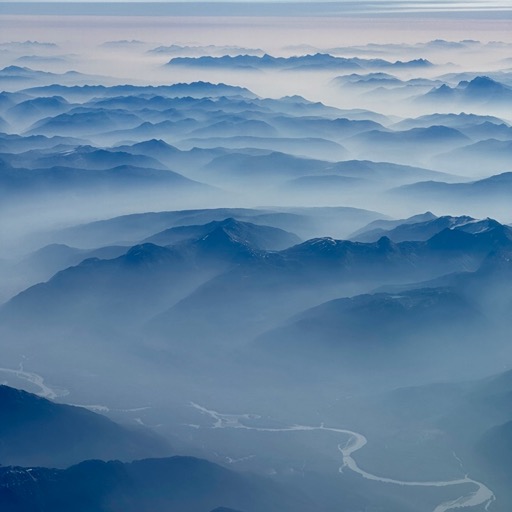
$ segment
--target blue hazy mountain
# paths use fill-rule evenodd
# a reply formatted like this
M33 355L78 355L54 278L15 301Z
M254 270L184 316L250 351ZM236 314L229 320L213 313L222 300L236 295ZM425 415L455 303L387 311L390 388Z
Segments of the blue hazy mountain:
M336 160L345 158L349 153L341 144L320 138L294 138L278 137L274 138L268 137L254 137L240 135L242 136L224 137L192 138L185 139L181 142L181 146L186 149L190 149L194 147L207 148L212 148L219 147L233 149L253 148L284 152L294 155L305 156L315 158L321 158L327 153Z
M490 219L473 223L483 229L488 245L493 248L474 271L456 271L426 282L413 282L400 286L385 286L379 289L387 293L400 293L404 291L421 288L435 288L442 287L454 289L469 300L485 309L490 318L508 319L510 306L512 302L512 288L509 283L512 271L509 242L511 236L510 229ZM465 231L460 231L458 236L462 240L468 238Z
M56 43L43 41L31 40L26 40L24 41L14 41L2 42L0 45L2 48L17 49L29 50L40 49L56 49L59 47Z
M362 155L368 154L371 148L372 159L403 163L419 162L427 160L434 154L443 152L471 143L470 139L458 130L443 126L431 126L427 128L413 128L409 130L392 132L388 131L378 131L374 130L356 135L344 141L344 145L350 150L355 151Z
M115 194L124 191L156 187L161 187L169 192L178 193L186 189L198 192L205 192L212 189L205 185L188 179L177 173L167 170L136 167L128 165L121 165L113 168L103 169L82 169L70 167L53 167L38 169L28 169L11 167L4 161L0 171L1 195L5 201L13 202L18 197L35 197L41 199L58 195L65 191L74 191L78 197L94 192L103 193L108 192Z
M512 444L512 417L507 398L511 395L510 384L510 372L507 373L494 379L490 387L492 391L485 396L494 407L500 415L501 422L489 427L480 437L476 445L476 461L481 469L496 488L500 499L506 502L512 498L508 478L512 462L510 451ZM508 416L506 420L502 418Z
M365 226L351 234L349 238L357 241L359 236L373 236L374 232L376 236L382 233L388 232L399 226L407 224L414 224L433 220L438 217L431 212L425 212L425 213L412 216L406 219L378 219L371 222Z
M509 474L511 461L508 449L511 440L510 429L512 414L509 397L512 391L512 376L509 370L480 379L470 378L462 382L441 382L398 389L369 400L361 414L365 415L368 409L378 412L379 419L377 423L379 427L389 431L402 426L398 435L387 436L387 442L391 448L399 440L411 436L412 443L425 446L421 449L431 453L437 452L436 445L450 444L456 448L458 456L464 460L464 465L485 479L486 484L492 487L496 495L497 502L507 503L510 498ZM423 429L434 429L439 433L435 440L427 439L419 440L405 424L421 425ZM408 422L404 421L404 410L407 410Z
M332 201L349 195L355 191L360 191L365 184L361 178L357 178L326 174L321 176L303 176L289 180L282 185L279 189L284 193L286 193L306 196L311 195L320 195L327 201Z
M280 229L267 226L261 226L246 222L240 222L232 218L228 218L222 221L213 221L204 225L197 225L173 227L158 233L144 240L145 243L152 243L163 246L173 244L190 239L199 239L211 234L219 228L228 234L257 249L268 250L280 250L299 243L300 239L295 235Z
M98 46L112 48L129 48L133 47L144 46L149 44L139 39L122 39L118 40L105 41Z
M98 460L86 461L64 470L39 468L5 467L0 468L0 507L7 512L17 512L21 510L28 512L64 512L71 509L80 512L95 510L110 512L150 510L154 511L175 510L190 512L204 512L223 506L255 512L275 512L285 509L304 511L312 504L298 490L280 487L267 479L248 474L238 473L207 461L191 457L172 457L159 459L146 459L124 464L118 461L103 462Z
M351 364L375 371L382 371L382 364L398 373L404 361L413 367L417 367L426 362L426 358L443 358L461 339L465 339L464 348L469 351L485 330L487 326L484 316L465 298L450 289L431 288L414 290L396 294L376 294L337 299L320 305L299 314L280 327L259 337L255 342L260 348L274 354L294 354L289 358L300 365L309 358L319 363L336 357L336 364L349 371ZM393 353L402 352L397 368L393 363Z
M89 248L115 244L120 242L133 244L158 232L174 227L205 224L215 221L222 221L231 217L241 221L271 226L296 233L302 238L307 238L329 230L329 226L336 225L338 232L348 233L378 218L383 218L380 213L346 207L332 208L303 208L264 208L260 209L238 208L226 208L155 212L127 215L67 228L51 235L53 241Z
M371 111L363 109L341 109L329 106L321 102L316 102L310 101L299 95L287 96L278 99L264 98L255 101L256 105L265 108L269 108L274 111L298 117L309 116L331 118L331 119L340 118L346 118L354 120L371 121L379 123L386 122L387 117L381 114Z
M0 131L5 133L6 132L10 132L11 130L9 123L4 119L0 117Z
M369 83L387 85L398 85L404 82L397 77L388 73L382 72L374 72L372 73L367 73L363 74L359 73L355 73L339 76L333 79L332 83L336 85L359 84L364 84Z
M444 83L439 80L434 80L423 78L414 78L407 80L402 80L397 77L386 73L377 72L364 74L358 73L353 73L349 75L342 75L333 79L331 83L334 87L352 92L356 92L365 95L379 95L383 100L390 95L398 94L397 98L402 98L430 90L434 87Z
M127 461L139 458L170 454L170 448L165 441L148 430L125 427L115 423L105 417L83 408L55 403L27 392L2 385L0 389L0 409L2 420L0 427L0 458L2 465L66 467L86 459L99 459L108 460L115 458Z
M20 91L2 91L0 94L0 110L4 111L11 107L15 106L17 104L30 99L33 99L33 97Z
M209 223L215 221L222 221L231 217L241 220L248 220L266 214L272 215L272 211L264 210L238 208L222 208L216 209L152 212L122 216L67 228L56 233L57 239L70 243L81 244L86 247L94 247L111 243L116 240L130 241L134 243L171 228L183 226L192 226Z
M15 123L23 122L27 125L31 124L40 119L57 115L63 113L72 108L72 106L64 98L57 96L52 97L36 98L27 100L17 104L6 111L5 115Z
M97 316L103 308L110 308L110 317L104 319L106 325L119 321L129 310L130 317L129 323L136 323L166 305L171 304L192 290L218 270L214 262L209 266L197 267L193 258L185 251L179 251L150 244L142 244L131 248L125 254L113 259L102 260L95 258L87 259L78 265L59 272L46 283L36 285L16 296L4 306L6 315L16 322L21 319L27 310L37 307L39 311L37 315L40 320L50 327L55 320L67 318L65 322L70 328L75 321L82 322L87 315ZM45 294L49 299L41 310L37 305ZM66 290L67 298L62 294ZM8 313L9 308L13 314Z
M242 135L252 137L272 137L278 135L278 131L272 126L264 121L254 120L241 120L236 122L228 121L221 121L205 127L197 128L191 131L187 136L194 137L211 137L213 134L217 137L236 137Z
M203 45L184 45L172 44L165 46L159 46L147 51L150 53L182 56L225 55L258 55L262 56L264 53L261 49L236 46Z
M340 117L333 119L303 117L293 118L280 116L272 118L271 123L282 134L289 137L294 136L302 136L306 133L311 132L328 139L338 141L355 134L376 129L386 130L383 126L376 122L368 120L356 120Z
M4 319L9 323L8 316L16 322L23 315L21 311L34 308L42 296L49 295L44 307L37 315L42 322L59 322L58 317L66 311L65 316L80 323L88 315L95 315L105 306L111 310L110 318L105 319L106 325L116 321L129 310L132 322L137 323L167 307L185 296L200 284L233 265L256 263L266 255L263 248L288 246L298 240L295 236L278 229L237 222L233 218L203 226L191 226L160 233L156 238L167 242L173 237L175 244L165 247L146 242L131 248L118 257L102 260L94 257L58 273L46 283L33 286L12 299L6 306ZM70 296L75 296L78 302L70 301ZM186 237L179 239L183 232L188 232ZM89 304L83 302L88 295L90 299ZM100 256L102 251L96 251L93 255ZM105 257L111 251L104 249ZM67 299L61 294L66 290Z
M195 119L189 117L178 121L166 121L156 122L144 121L129 128L125 127L121 129L107 129L101 134L101 138L105 141L112 144L117 144L121 141L127 141L142 142L148 139L164 137L165 142L170 140L174 143L176 139L180 140L184 138L186 134L199 127L201 123ZM232 138L227 138L224 140L229 140ZM89 137L93 136L90 133Z
M57 83L64 84L69 84L96 83L106 79L96 76L83 74L76 71L67 71L64 73L56 73L34 69L23 66L10 65L0 70L0 82L4 89L20 89L42 84L53 84Z
M483 141L491 139L496 139L504 141L512 141L512 127L511 127L505 123L498 124L488 121L483 123L463 128L461 130L464 134L476 141Z
M159 315L149 324L155 334L197 343L208 333L210 343L233 339L246 340L279 323L281 319L341 294L353 295L374 289L378 284L422 281L424 275L439 276L463 270L474 271L491 252L498 250L510 250L512 246L510 230L497 223L493 228L477 233L445 229L426 241L393 243L389 238L384 237L373 243L361 243L324 238L310 240L280 252L249 260L228 270L207 282L167 311ZM260 313L249 318L239 316L239 308ZM273 290L271 301L268 292L269 287ZM222 301L214 299L222 295Z
M189 57L175 57L168 62L168 66L185 66L189 67L238 69L247 70L262 69L293 70L297 71L308 70L320 70L324 69L333 70L345 69L349 70L395 68L399 69L408 68L414 69L430 67L432 64L426 60L420 59L404 62L400 61L392 62L381 59L369 59L336 57L328 54L318 54L290 57L276 57L266 54L260 57L252 55L240 55L232 56L226 55L219 57L206 56L193 58Z
M426 49L432 49L446 51L469 49L473 50L485 44L473 39L465 39L461 41L454 41L437 38L437 39L425 42L411 43L369 43L357 45L343 46L338 46L329 50L332 53L349 53L354 55L358 55L391 54L398 52L416 55ZM288 48L295 49L311 50L313 47L306 45L296 45ZM501 47L503 43L497 42L486 43L489 46Z
M492 138L463 146L441 154L434 158L433 161L439 167L445 170L454 172L481 173L482 168L485 168L487 173L494 174L511 170L512 146L512 136L505 134L509 137L508 140L497 140ZM491 136L494 130L485 130L487 136ZM506 127L505 130L510 131L510 128Z
M166 168L163 164L153 157L144 155L137 155L121 151L99 149L89 146L79 146L71 150L59 151L58 148L52 148L51 152L39 153L35 151L14 155L0 154L4 161L8 161L13 167L25 167L39 169L58 167L67 167L77 169L103 170L123 166L127 166L161 170Z
M495 221L488 220L478 221L468 216L452 217L454 216L444 216L433 218L428 218L424 220L423 216L407 219L403 224L399 224L391 229L377 228L369 226L367 230L352 236L351 238L358 241L367 242L373 242L377 240L382 236L386 236L395 242L410 241L417 241L426 240L446 229L454 229L476 233L495 228ZM510 229L505 226L505 230Z
M85 140L68 137L61 137L57 136L53 137L46 137L42 135L24 136L13 134L8 134L0 133L0 151L3 153L9 153L13 154L26 152L26 151L47 149L56 148L62 149L65 145L71 148L84 144Z
M176 155L180 153L180 150L175 147L164 142L163 140L152 139L131 145L118 146L114 149L117 151L123 151L139 155L145 155L149 154L163 162L172 161Z
M484 125L490 129L489 123L498 126L507 125L503 120L494 116L480 115L462 112L458 114L453 113L447 114L442 114L438 113L420 116L416 118L412 118L401 121L393 125L393 129L406 130L416 128L426 128L432 126L444 126L459 129L467 129L471 127Z
M509 199L512 192L512 174L510 171L500 174L479 180L470 182L458 183L450 183L434 181L421 182L414 184L404 186L394 190L395 194L408 194L408 197L425 202L428 195L437 202L443 202L456 200L463 204L471 204L471 202L487 200L488 201L505 201Z
M74 109L73 111L38 121L27 132L28 135L39 134L50 136L55 135L85 136L96 133L110 131L122 127L136 127L143 121L135 115L124 111L98 110L90 111L82 109Z
M67 64L69 60L67 56L63 54L64 55L24 55L15 59L14 64L17 65L39 66L43 65Z
M125 253L129 247L123 246L112 246L102 247L95 249L80 249L61 244L51 244L35 251L12 267L13 272L21 273L26 277L30 276L34 283L48 280L57 272L66 268L77 265L82 261L89 258L110 259L118 257Z
M262 337L261 342L268 343L265 348L271 353L284 342L283 354L300 354L296 361L302 365L301 357L332 357L332 349L340 343L340 361L352 357L365 368L375 358L375 371L382 371L381 366L386 357L394 357L387 343L397 344L401 353L400 360L406 357L419 376L423 370L428 358L444 358L443 350L462 342L464 354L460 354L459 361L470 360L475 356L479 357L481 368L492 368L493 352L502 353L510 324L509 316L512 300L510 246L506 249L491 253L475 272L458 273L427 283L420 283L410 291L405 287L397 288L392 292L332 301L297 316L286 325ZM433 364L449 378L452 371L439 360ZM488 417L474 422L490 426L493 420ZM460 425L460 411L453 415L453 423ZM501 238L501 234L490 232L492 239ZM413 344L426 341L429 345L422 347ZM494 412L495 416L503 413L498 406ZM504 421L505 416L498 416L494 422ZM469 373L460 377L465 378L471 377ZM433 344L442 343L433 350ZM512 411L508 408L506 415L511 415ZM510 240L510 232L506 236ZM387 364L393 364L391 359Z
M193 148L188 151L183 151L160 139L150 139L133 144L116 146L108 150L113 151L120 151L145 157L149 155L161 162L171 169L178 169L191 177L196 169L200 168L211 161L218 156L228 152L220 148L208 149Z
M143 94L159 95L170 97L191 97L202 98L212 96L239 96L251 98L255 97L254 93L243 87L233 86L221 83L215 84L207 82L197 81L199 82L181 83L171 85L153 86L117 85L108 87L102 85L66 86L55 84L47 86L30 88L25 91L27 94L36 95L43 95L53 94L62 96L68 99L78 100L82 100L100 97L110 97Z
M433 101L441 103L445 102L467 104L482 104L495 105L506 104L512 99L512 88L486 76L478 76L469 81L462 81L455 87L451 87L445 84L432 90L422 97L422 101Z
M334 175L346 178L352 178L376 184L381 183L387 186L393 183L415 182L438 177L453 178L438 172L427 169L385 162L378 162L354 160L348 160L337 162L332 162L311 158L305 158L277 152L262 155L240 154L235 153L219 156L203 167L204 171L209 174L213 172L222 178L239 181L244 179L261 181L268 183L306 176L317 177Z
M49 77L55 77L55 74L43 71L36 70L26 67L16 66L12 65L0 69L0 80L5 81L17 80L22 81L32 81L38 79Z

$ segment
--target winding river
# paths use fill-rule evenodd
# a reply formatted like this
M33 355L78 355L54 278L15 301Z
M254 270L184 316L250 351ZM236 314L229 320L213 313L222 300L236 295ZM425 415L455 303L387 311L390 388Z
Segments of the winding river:
M41 397L53 400L54 399L65 396L70 393L66 390L58 390L50 387L46 384L43 377L36 373L25 371L22 363L21 362L18 369L0 368L0 374L5 373L9 375L12 375L21 380L23 380L35 386L39 391L35 393Z
M367 444L367 438L362 434L350 430L324 426L323 422L320 426L297 425L277 428L273 427L255 427L244 424L243 420L248 421L261 418L257 415L249 414L224 414L192 402L191 406L201 413L210 417L213 422L212 428L230 428L272 433L305 431L321 431L338 433L348 437L347 442L338 444L337 448L342 458L342 464L339 469L340 474L347 469L368 480L399 486L426 487L445 487L471 484L476 489L453 500L441 503L434 508L433 512L445 512L456 509L483 506L487 511L495 500L494 492L484 484L471 478L467 475L463 478L445 481L406 481L389 478L372 474L359 467L353 455ZM48 399L53 399L67 395L67 390L59 390L49 387L41 376L32 372L25 371L21 362L18 369L0 368L0 373L12 375L33 385L39 389L38 395Z
M372 474L359 467L352 455L367 444L367 438L361 434L350 430L328 427L323 424L319 426L295 425L279 428L252 427L242 423L242 420L258 419L259 416L248 414L239 415L231 414L223 414L192 402L191 406L203 414L209 416L213 421L213 428L227 428L242 429L263 432L319 431L334 432L348 436L348 440L343 444L338 444L337 448L342 457L342 464L338 470L341 474L346 468L368 480L399 486L424 487L441 487L458 486L464 484L471 484L476 490L452 500L441 503L434 508L433 512L444 512L460 508L474 507L483 505L485 510L489 510L490 506L495 500L495 494L484 484L472 479L467 475L463 478L445 481L405 481L388 478Z

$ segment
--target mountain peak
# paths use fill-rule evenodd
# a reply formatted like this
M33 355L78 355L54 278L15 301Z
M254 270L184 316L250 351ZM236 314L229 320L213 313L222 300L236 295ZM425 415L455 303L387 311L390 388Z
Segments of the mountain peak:
M503 85L487 76L477 76L467 84L466 89L470 89L469 88L477 90L478 89L503 89Z
M378 247L384 249L388 249L392 247L394 245L392 241L389 237L385 236L382 236L376 243Z
M167 248L150 243L145 243L131 247L126 254L122 257L126 263L139 265L143 263L147 265L167 261L174 258L174 252Z

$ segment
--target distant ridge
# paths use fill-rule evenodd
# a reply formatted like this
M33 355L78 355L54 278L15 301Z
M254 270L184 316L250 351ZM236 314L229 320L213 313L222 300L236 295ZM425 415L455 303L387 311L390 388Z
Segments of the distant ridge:
M345 69L356 70L372 68L423 68L433 66L427 59L417 59L405 62L401 61L392 62L382 59L363 59L355 57L351 58L336 57L326 53L317 53L300 56L284 57L276 57L266 54L262 56L248 55L243 55L215 57L208 56L196 57L175 57L168 62L168 66L184 66L214 68L257 69L300 70Z

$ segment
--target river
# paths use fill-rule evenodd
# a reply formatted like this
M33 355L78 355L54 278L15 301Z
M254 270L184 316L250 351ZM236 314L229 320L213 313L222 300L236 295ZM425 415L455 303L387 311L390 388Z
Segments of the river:
M51 399L51 400L68 395L68 391L63 389L61 390L53 388L47 385L43 377L36 373L25 371L22 363L21 362L18 369L0 368L0 374L4 373L15 376L17 378L25 381L38 388L38 391L34 393L44 398Z
M442 502L434 508L432 512L445 512L460 508L476 507L482 505L487 511L496 498L492 490L483 483L470 478L467 474L463 478L444 481L406 481L389 478L372 474L359 467L353 455L367 444L368 440L364 435L354 431L326 426L322 423L318 426L298 425L276 428L252 427L241 422L245 420L258 419L258 415L244 414L240 415L232 414L223 414L192 402L191 406L203 414L209 416L213 421L213 428L228 428L249 430L263 432L274 432L321 431L338 433L348 437L345 443L337 444L337 450L341 453L342 463L339 469L340 474L347 469L368 480L399 486L424 487L438 487L459 486L465 484L471 484L475 490L449 501Z

